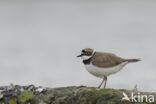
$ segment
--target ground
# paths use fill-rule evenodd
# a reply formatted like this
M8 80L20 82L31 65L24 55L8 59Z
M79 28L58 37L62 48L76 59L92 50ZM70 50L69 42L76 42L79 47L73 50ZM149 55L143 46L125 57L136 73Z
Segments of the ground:
M91 87L79 86L75 86L56 88L50 88L36 87L33 85L25 86L13 85L9 85L11 86L6 86L0 87L0 104L156 104L156 93L142 92L130 90L120 89L99 89ZM132 99L129 100L131 101L126 100L122 100L123 96L123 92L129 97L130 97L132 92L136 95L140 94L139 95L135 100L137 100L137 102L132 102ZM138 102L141 95L147 95L147 100L145 96L142 102ZM154 103L151 96L154 96Z

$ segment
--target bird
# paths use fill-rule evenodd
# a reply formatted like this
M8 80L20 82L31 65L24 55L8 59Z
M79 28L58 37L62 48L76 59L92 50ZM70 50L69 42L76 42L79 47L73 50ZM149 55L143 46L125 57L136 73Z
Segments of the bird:
M84 48L83 50L82 48L81 54L76 57L81 57L82 59L82 61L85 66L85 67L89 73L96 77L102 78L103 79L99 86L97 87L100 88L104 83L104 88L106 88L107 81L107 77L110 75L114 74L120 71L121 71L121 68L122 70L124 66L130 63L141 61L141 60L137 58L125 59L127 58L122 58L112 53L104 52L95 51L94 49L88 48Z

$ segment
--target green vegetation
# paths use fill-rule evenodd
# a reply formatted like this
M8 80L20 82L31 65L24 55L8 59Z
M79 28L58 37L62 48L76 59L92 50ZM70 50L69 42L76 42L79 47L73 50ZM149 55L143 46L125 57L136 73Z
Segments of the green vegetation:
M3 97L3 95L0 91L0 99L4 98Z
M11 100L10 99L9 104L17 104L18 101L19 103L20 104L22 103L23 104L32 104L30 102L34 97L34 93L32 91L28 91L26 90L24 91L23 91L21 95L16 99L15 100Z
M24 103L33 99L34 97L34 93L31 91L29 91L25 90L25 92L24 90L21 96L20 95L18 99L20 100L18 101Z
M38 92L25 90L23 92L19 93L13 92L13 95L7 96L3 96L8 94L8 92L1 94L0 104L156 104L156 93L146 92L139 92L140 91L134 90L136 91L134 95L149 95L154 95L155 99L154 102L151 103L146 101L144 98L142 102L137 102L140 98L140 96L136 97L136 99L137 101L132 103L132 101L123 100L122 101L123 96L123 92L124 92L129 96L130 100L132 100L132 97L131 97L133 90L115 89L101 89L90 87L78 86L80 87L72 86L70 87L52 88L47 88L46 91L42 92ZM17 90L16 88L15 90Z
M103 90L91 89L91 90L84 93L80 93L83 95L79 95L80 97L80 102L78 103L83 104L116 104L120 103L120 100L122 96L121 97L121 92L111 89Z
M9 103L10 104L16 104L18 103L14 100L10 100Z

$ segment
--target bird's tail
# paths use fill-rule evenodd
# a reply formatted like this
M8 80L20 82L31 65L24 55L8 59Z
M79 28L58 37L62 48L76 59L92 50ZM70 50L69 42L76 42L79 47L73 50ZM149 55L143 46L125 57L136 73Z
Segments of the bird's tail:
M137 62L142 60L139 59L125 59L125 61L132 62Z

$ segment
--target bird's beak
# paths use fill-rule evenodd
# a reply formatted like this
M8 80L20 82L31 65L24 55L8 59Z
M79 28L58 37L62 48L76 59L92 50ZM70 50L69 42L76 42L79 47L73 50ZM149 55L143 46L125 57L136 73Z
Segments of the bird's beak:
M76 57L80 57L84 55L82 54L81 54Z

